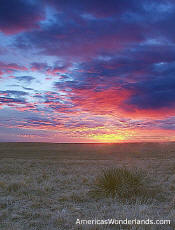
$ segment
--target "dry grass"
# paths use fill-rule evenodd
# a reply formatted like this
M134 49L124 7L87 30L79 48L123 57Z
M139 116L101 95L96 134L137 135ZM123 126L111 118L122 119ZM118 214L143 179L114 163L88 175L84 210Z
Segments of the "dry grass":
M138 169L129 169L122 167L124 168L110 168L104 169L101 173L96 179L94 184L94 188L91 192L92 196L109 197L117 197L123 201L135 201L139 198L141 197L144 199L153 198L149 188L149 184L146 183L146 178L148 181L148 179L143 171Z
M175 203L174 199L175 195L174 179L175 173L175 144L142 144L108 145L73 145L39 144L7 144L0 144L0 229L5 230L65 230L108 230L118 229L145 230L150 229L171 230L175 229L173 221L175 213ZM147 226L145 225L139 226L102 226L75 225L76 219L104 219L108 218L125 219L126 217L129 219L172 219L172 225ZM117 182L117 196L107 196L103 191L100 197L96 197L91 196L90 192L93 188L94 183L104 169L107 169L106 177L100 176L103 180L102 184L107 183L111 176L110 183ZM139 195L138 187L149 195L145 198ZM147 175L140 173L133 171L136 166L142 169ZM134 194L134 203L130 201L131 189ZM109 192L114 186L110 184ZM116 192L116 183L113 190ZM108 173L115 172L112 176Z

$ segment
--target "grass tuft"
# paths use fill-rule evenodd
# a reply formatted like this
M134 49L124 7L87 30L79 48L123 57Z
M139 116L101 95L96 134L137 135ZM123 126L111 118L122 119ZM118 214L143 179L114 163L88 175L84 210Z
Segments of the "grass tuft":
M131 170L124 168L111 168L109 169L105 169L103 170L101 175L97 177L95 181L93 190L91 192L92 195L98 196L113 197L113 198L117 196L118 197L122 199L131 199L142 196L147 194L147 191L144 184L145 174L140 170L136 169Z
M17 192L18 191L25 186L23 183L19 182L15 182L10 184L9 184L7 188L8 192Z

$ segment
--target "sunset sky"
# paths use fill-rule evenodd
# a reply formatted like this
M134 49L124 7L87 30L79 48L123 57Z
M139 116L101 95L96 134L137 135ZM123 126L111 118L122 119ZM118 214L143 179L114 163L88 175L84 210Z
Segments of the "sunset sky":
M175 0L40 0L0 0L0 141L79 142L133 142L142 141L175 141L175 4Z

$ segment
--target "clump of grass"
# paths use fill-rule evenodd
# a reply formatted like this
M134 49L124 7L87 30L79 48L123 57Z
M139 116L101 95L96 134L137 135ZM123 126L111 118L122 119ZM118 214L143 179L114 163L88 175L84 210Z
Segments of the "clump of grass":
M76 203L80 203L86 201L84 196L82 195L84 194L72 193L72 195L70 197L71 200Z
M18 191L25 186L25 184L20 182L15 182L10 184L9 184L7 188L8 192L17 192Z
M131 199L142 196L148 194L147 188L145 186L144 182L145 178L145 174L140 170L136 169L131 170L124 168L111 168L109 169L105 169L103 170L101 175L97 177L95 181L93 190L91 192L92 195L98 196L113 197L113 198L117 196L118 197L122 199Z
M7 186L6 185L5 182L1 181L0 182L0 188L3 189Z

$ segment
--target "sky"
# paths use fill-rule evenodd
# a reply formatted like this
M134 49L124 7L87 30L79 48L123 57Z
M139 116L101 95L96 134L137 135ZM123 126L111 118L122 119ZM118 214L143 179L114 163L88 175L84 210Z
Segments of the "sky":
M10 141L33 142L57 142L61 143L78 142L105 142L109 143L122 142L175 141L175 7L174 0L86 0L11 0L1 0L0 9L0 142Z

